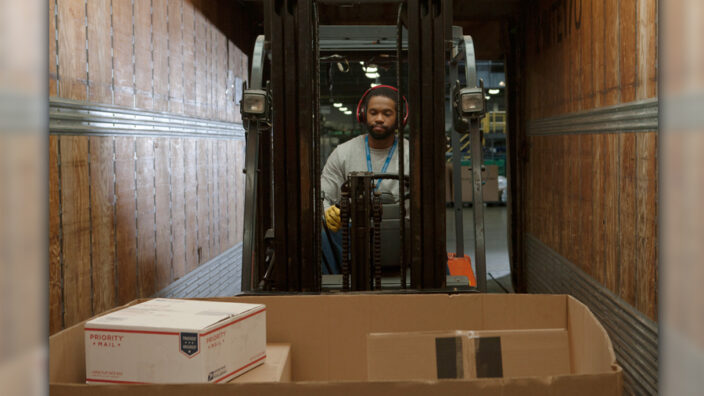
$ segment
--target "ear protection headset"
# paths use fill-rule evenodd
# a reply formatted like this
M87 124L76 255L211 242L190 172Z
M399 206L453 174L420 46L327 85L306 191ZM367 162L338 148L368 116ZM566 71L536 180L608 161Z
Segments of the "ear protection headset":
M356 111L356 116L359 123L366 123L366 112L367 110L365 100L369 93L374 90L382 87L391 89L398 93L398 89L392 86L388 85L377 85L377 86L367 89L362 96L358 103ZM404 106L404 112L402 122L402 126L406 125L408 118L408 103L405 96L401 96Z

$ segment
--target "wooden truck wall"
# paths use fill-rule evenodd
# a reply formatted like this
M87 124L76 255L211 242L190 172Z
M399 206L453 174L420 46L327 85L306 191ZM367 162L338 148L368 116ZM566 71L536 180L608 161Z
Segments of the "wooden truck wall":
M588 304L609 331L622 362L630 361L631 367L625 367L629 384L638 383L637 393L654 389L657 372L657 222L658 216L657 133L657 0L588 1L584 0L544 0L528 6L521 60L521 112L525 127L523 159L520 170L522 203L524 278L529 292L553 292L573 294Z
M236 94L247 75L247 57L232 41L236 27L222 22L237 12L232 2L168 0L139 1L121 0L50 0L49 5L49 83L50 107L49 170L50 268L49 291L51 333L136 298L149 296L236 244L242 240L244 140Z

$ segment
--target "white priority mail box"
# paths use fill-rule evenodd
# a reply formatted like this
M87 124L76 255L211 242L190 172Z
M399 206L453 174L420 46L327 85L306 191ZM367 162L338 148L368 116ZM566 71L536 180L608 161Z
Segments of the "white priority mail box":
M109 383L116 384L143 383L217 383L226 382L263 363L266 358L266 307L262 304L254 304L168 299L155 299L113 312L89 321L85 325L86 383Z

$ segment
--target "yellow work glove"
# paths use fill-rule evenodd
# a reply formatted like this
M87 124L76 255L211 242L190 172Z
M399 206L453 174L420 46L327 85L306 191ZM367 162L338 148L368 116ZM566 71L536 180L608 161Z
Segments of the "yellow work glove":
M328 208L325 212L325 219L327 228L334 232L336 232L339 230L341 222L340 213L340 209L333 205Z

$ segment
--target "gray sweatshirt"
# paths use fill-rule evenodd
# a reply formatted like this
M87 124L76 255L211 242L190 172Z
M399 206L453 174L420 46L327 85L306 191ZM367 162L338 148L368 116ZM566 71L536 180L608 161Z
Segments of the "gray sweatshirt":
M356 137L338 146L330 155L321 174L321 189L325 195L324 206L326 210L333 204L338 202L340 197L340 188L350 172L367 172L367 165L365 143L365 134ZM390 149L375 149L370 147L370 156L372 164L372 171L379 174L387 158ZM383 180L378 190L383 195L392 194L398 201L398 180ZM386 174L398 174L398 156L399 150L397 145L387 170ZM405 138L404 153L405 160L404 167L404 174L409 175L409 154L410 150L408 142Z

